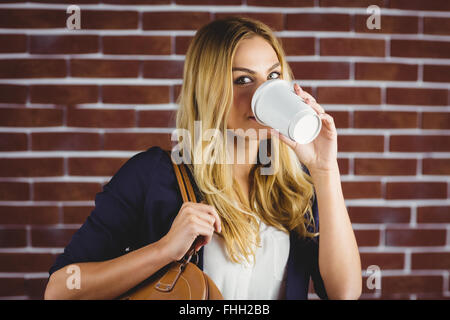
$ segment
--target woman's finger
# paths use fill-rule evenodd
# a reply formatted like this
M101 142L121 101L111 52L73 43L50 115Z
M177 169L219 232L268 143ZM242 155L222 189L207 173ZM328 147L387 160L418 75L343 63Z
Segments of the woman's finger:
M298 96L299 94L300 96L302 89L300 87L296 82L294 85L294 90Z
M315 98L311 95L305 91L296 83L295 85L294 83L294 89L297 94L298 95L305 100L305 102L309 105L313 107L313 109L317 111L318 114L323 113L325 112L324 108L317 103Z
M203 236L203 241L202 245L208 244L211 241L214 231L213 227L204 221L200 219L196 219L194 223L193 229L197 236Z
M215 221L216 219L212 215L205 212L199 211L195 212L195 213L198 218L211 225L211 226L215 226Z
M309 104L317 113L318 114L324 114L325 112L325 110L316 102L312 102L314 103Z
M311 101L316 101L314 97L307 92L305 91L296 83L294 86L296 93L298 93L299 96L306 100Z
M203 246L208 244L212 239L212 233L209 232L208 229L202 226L198 226L197 229L198 235L195 239L194 241L195 245L195 251L198 252L201 248ZM198 241L196 240L199 239Z
M308 94L309 96L305 99L307 104L308 104L313 107L313 108L318 110L318 113L325 113L325 111L323 107L318 103L316 101L313 97Z
M325 120L326 125L330 128L334 128L335 126L334 122L334 118L328 114L324 113L322 114L320 114L320 118Z
M198 216L195 216L192 220L196 225L198 227L202 227L202 229L205 228L212 231L211 233L215 232L214 231L214 229L212 225L207 221ZM201 234L204 235L206 234Z
M192 206L201 211L207 213L213 217L214 219L214 225L218 233L219 232L220 234L221 230L221 220L215 208L209 205L199 202L201 203L191 203L191 207Z
M323 128L324 127L329 131L335 133L337 133L337 130L334 121L333 117L329 115L324 113L325 114L320 114L319 116L323 124Z

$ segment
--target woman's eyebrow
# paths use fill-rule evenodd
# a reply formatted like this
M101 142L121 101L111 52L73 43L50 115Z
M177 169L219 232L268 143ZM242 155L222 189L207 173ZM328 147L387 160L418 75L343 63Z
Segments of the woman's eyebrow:
M252 70L245 68L240 67L239 67L232 68L232 71L243 71L253 74L257 73L256 72ZM279 66L281 64L278 62L276 63L271 67L266 71L268 72L275 68Z

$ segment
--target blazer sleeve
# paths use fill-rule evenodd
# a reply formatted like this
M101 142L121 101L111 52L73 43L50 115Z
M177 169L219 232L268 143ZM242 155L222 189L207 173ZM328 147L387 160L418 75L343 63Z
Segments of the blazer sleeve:
M322 277L320 273L319 265L318 260L319 262L319 241L320 236L317 236L311 243L311 276L313 282L315 293L322 299L328 299L327 293L324 284ZM319 231L319 220L317 198L315 193L314 196L314 200L312 208L313 214L314 219L316 227L316 231Z
M326 291L323 280L320 273L319 264L319 244L320 236L318 236L309 242L311 263L310 264L310 273L314 288L316 294L322 299L328 299ZM319 219L317 198L314 190L314 198L312 207L312 211L315 224L315 228L308 227L308 232L319 232ZM306 166L302 165L302 169L309 175L311 174Z
M132 241L135 228L142 214L149 182L163 151L158 147L152 147L146 151L137 154L127 161L95 197L95 207L82 226L74 234L69 244L65 247L64 252L57 256L56 260L49 270L50 275L59 269L69 264L80 262L105 261L124 254L126 246Z

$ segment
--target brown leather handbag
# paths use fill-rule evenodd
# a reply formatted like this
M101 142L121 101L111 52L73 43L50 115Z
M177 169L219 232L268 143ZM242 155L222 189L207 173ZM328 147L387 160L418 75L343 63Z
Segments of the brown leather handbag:
M197 265L191 262L191 258L195 255L198 262L198 256L194 249L198 239L196 240L186 254L181 260L172 262L168 267L168 269L163 275L152 280L148 279L119 298L122 300L223 300L222 294L210 277L197 267ZM183 201L197 202L196 197L184 164L178 165L171 158ZM170 150L168 152L170 157Z

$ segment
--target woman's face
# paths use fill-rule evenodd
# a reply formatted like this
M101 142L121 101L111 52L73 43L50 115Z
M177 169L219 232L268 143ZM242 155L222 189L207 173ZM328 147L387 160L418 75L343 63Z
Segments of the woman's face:
M252 38L243 40L238 44L232 65L233 89L234 94L233 99L233 104L230 111L228 122L228 129L243 129L244 134L249 129L255 129L259 141L259 129L267 129L267 137L270 137L269 127L261 125L254 119L254 115L251 108L251 102L253 94L259 86L268 80L280 78L281 72L281 66L275 51L269 43L263 38L258 35ZM236 134L241 135L237 130Z

